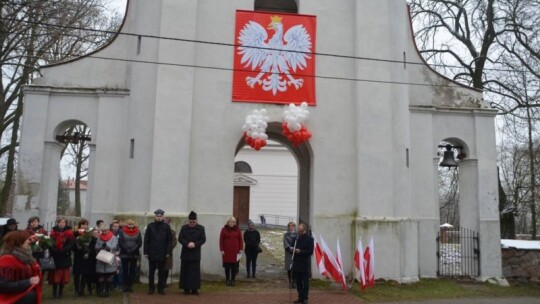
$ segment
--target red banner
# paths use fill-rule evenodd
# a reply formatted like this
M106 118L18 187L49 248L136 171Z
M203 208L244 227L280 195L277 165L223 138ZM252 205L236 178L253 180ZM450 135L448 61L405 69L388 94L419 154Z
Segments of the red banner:
M245 11L237 10L236 15L234 60L233 85L232 101L239 102L272 103L287 104L291 103L298 104L304 101L311 105L315 105L315 59L316 17L312 16L292 14Z

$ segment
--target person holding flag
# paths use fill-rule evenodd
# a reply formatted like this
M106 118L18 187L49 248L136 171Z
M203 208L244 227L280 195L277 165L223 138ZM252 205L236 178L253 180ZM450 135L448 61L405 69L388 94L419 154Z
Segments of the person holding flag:
M293 303L298 303L307 304L309 288L310 261L314 250L314 239L308 235L305 224L301 223L298 227L298 236L293 255L293 266L292 268L298 294L298 299Z

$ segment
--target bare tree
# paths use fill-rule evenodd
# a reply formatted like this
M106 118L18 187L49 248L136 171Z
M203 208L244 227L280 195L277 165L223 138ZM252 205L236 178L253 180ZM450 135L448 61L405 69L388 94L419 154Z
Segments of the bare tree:
M539 77L540 73L540 1L536 0L410 0L416 31L416 38L422 53L431 64L440 72L453 79L485 91L490 103L504 118L505 127L524 135L523 139L527 144L528 171L522 173L530 175L516 180L528 182L528 203L532 237L536 239L537 207L537 172L535 142L537 138L534 129L540 118L540 112L536 110L540 105ZM504 190L515 191L513 187L505 187L504 182L500 194L506 198ZM511 192L512 201L516 203L515 193ZM507 124L518 124L513 126Z
M82 213L81 206L81 181L86 178L88 174L88 170L89 148L87 139L89 139L91 135L90 130L86 125L77 125L70 128L66 131L65 135L75 140L65 142L65 148L62 154L63 157L66 156L70 159L70 165L75 167L75 176L74 180L75 188L75 215L80 217Z
M440 218L441 224L445 223L449 223L455 226L460 226L459 209L459 173L458 169L450 169L439 167L439 192L440 214Z
M119 16L110 13L106 6L107 0L9 0L0 2L0 66L2 73L0 80L0 139L5 139L0 149L0 157L6 159L7 166L4 178L4 183L0 192L0 212L6 213L6 203L10 193L10 189L13 179L18 141L19 126L23 108L22 86L30 84L41 66L54 62L70 59L81 55L100 46L110 38L109 32L96 31L91 29L98 29L112 31L117 30L120 23Z

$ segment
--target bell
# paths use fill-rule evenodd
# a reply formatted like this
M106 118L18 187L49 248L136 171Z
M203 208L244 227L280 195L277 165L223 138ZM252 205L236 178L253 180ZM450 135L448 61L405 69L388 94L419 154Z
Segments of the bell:
M449 144L445 146L446 150L447 151L444 151L443 159L440 163L439 166L444 167L457 167L458 165L454 157L454 151L452 151L452 146Z

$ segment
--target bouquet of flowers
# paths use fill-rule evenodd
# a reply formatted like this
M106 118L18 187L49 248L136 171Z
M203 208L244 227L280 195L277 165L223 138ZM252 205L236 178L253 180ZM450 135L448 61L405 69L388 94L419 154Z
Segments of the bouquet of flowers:
M35 234L30 237L31 241L31 248L32 252L41 252L48 248L52 247L52 241L50 237L46 235L42 234Z
M92 239L92 235L91 231L86 230L82 229L79 229L78 232L79 235L77 236L76 241L77 247L80 249L86 250L88 247Z

